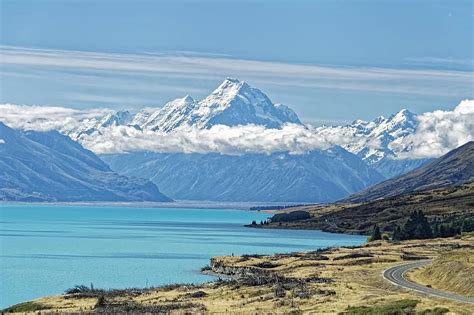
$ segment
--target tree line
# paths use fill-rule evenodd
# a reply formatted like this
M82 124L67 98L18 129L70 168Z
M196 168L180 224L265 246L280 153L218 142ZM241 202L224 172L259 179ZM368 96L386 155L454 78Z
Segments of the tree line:
M474 232L474 218L455 219L455 217L448 222L441 222L437 219L431 222L427 219L422 210L418 210L411 213L407 221L402 225L395 225L393 231L391 239L395 241L415 239L427 239L443 237L449 237L459 235L463 232ZM378 225L374 225L369 241L384 239L389 237L382 234Z

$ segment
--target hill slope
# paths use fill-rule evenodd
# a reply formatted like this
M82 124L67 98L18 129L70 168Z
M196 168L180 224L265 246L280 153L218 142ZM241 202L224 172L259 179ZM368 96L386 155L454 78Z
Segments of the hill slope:
M474 216L474 180L473 176L474 168L474 142L469 142L427 165L400 177L378 184L362 193L356 194L340 203L290 208L284 212L301 211L307 211L312 216L308 219L285 222L275 222L263 227L320 229L325 231L347 233L368 234L376 223L383 231L391 231L395 224L401 225L412 212L421 210L431 219L435 219L439 222L451 222L453 218L459 221L463 219L473 220Z
M459 185L474 180L474 141L471 141L426 165L412 171L404 175L385 181L370 188L360 193L355 194L344 200L346 202L362 202L382 198L392 197L401 194L438 188Z
M398 195L398 196L361 203L352 203L297 207L288 209L284 212L301 211L308 211L312 218L305 220L299 220L288 222L277 222L261 227L274 228L307 229L318 229L329 232L359 234L369 234L375 223L384 231L391 231L395 224L401 225L413 211L422 209L428 217L437 217L442 221L447 220L451 217L462 218L474 218L474 181L452 188L442 188L409 194Z
M27 201L169 201L170 199L163 195L154 184L147 180L121 176L115 173L102 161L90 151L86 150L77 143L55 131L47 132L24 132L12 129L0 122L0 200Z
M165 194L175 199L232 201L283 202L327 202L334 201L382 180L381 176L357 157L341 148L336 148L326 151L314 151L307 154L293 155L287 153L261 154L250 154L234 156L211 153L206 154L162 153L137 153L100 156L114 170L123 175L135 175L149 178L161 188Z

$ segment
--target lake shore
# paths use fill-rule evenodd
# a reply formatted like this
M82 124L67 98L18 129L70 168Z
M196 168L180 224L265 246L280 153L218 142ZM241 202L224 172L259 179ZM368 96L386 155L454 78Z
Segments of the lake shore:
M437 310L441 315L446 309L455 314L469 314L470 306L462 303L419 295L411 291L402 290L384 280L381 275L383 270L404 262L425 259L436 259L447 254L460 253L471 255L474 251L474 236L464 236L460 238L453 238L411 241L392 243L378 241L359 246L332 248L308 252L268 255L221 256L212 258L207 270L215 274L224 274L231 279L219 280L199 285L176 285L154 288L122 290L102 290L83 288L69 294L42 298L12 307L7 311L40 311L44 314L50 312L117 312L121 311L138 312L204 313L223 312L235 312L239 313L258 312L265 313L277 310L283 313L349 313L368 307L380 309L402 307L418 311Z
M287 205L287 203L273 203L251 202L227 202L192 200L176 200L169 202L104 202L100 201L56 202L32 202L10 201L4 201L0 200L0 206L17 205L63 206L103 206L141 208L183 208L206 209L221 209L242 210L259 212L272 214L277 212L279 210L253 210L250 208L262 206L274 206Z

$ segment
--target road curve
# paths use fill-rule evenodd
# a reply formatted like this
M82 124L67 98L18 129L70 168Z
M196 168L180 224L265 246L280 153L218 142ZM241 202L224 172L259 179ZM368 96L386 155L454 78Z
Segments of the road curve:
M396 266L386 269L383 273L383 277L391 283L407 289L419 292L428 295L440 298L443 298L463 303L474 304L474 298L455 294L443 291L437 290L412 282L408 280L404 277L405 273L411 269L421 267L431 263L431 260L425 260L419 261Z

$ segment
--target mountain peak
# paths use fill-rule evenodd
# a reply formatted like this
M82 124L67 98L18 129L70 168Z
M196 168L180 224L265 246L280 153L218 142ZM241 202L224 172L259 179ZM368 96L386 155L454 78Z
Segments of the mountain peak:
M390 116L389 120L398 120L396 121L405 120L411 120L415 118L416 116L416 115L407 109L403 109L398 112Z
M199 101L194 100L190 95L169 102L161 108L151 112L144 110L134 115L124 111L108 114L99 120L84 121L84 126L69 133L74 139L78 139L83 133L89 135L95 132L98 128L119 125L129 125L143 130L148 129L155 131L169 132L178 128L196 127L202 129L210 128L214 125L238 126L243 125L259 125L271 128L281 128L285 123L302 124L297 115L291 108L280 104L275 104L260 90L251 86L247 82L232 78L227 78L210 94L205 98Z
M227 78L208 96L218 96L224 98L228 97L231 98L243 92L243 90L246 90L251 88L245 81L241 81L237 79L233 78Z

